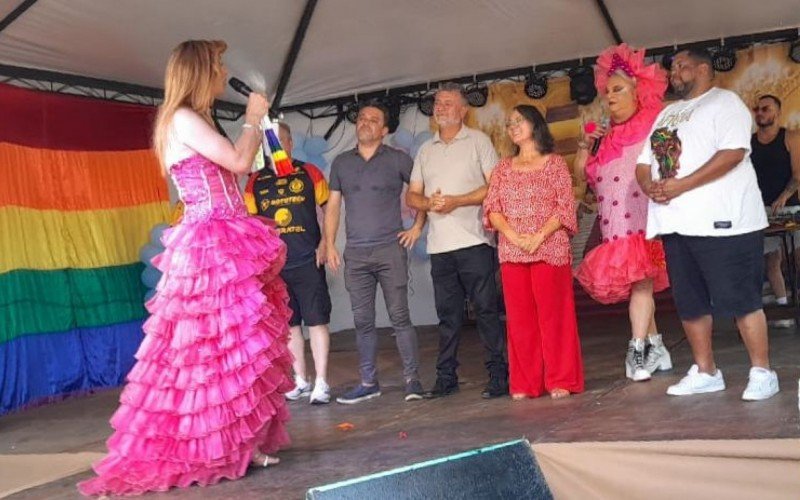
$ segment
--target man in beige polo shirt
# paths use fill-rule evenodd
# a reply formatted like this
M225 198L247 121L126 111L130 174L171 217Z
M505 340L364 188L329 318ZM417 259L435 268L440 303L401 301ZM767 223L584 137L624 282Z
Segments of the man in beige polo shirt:
M428 212L429 228L427 250L431 257L431 269L440 336L436 383L426 397L442 397L458 391L457 352L463 318L465 297L469 297L475 308L478 332L485 349L485 365L489 373L489 382L482 393L483 398L493 398L508 394L507 367L505 356L505 332L499 318L498 307L499 300L495 278L497 264L493 237L483 229L481 205L486 193L491 172L499 158L488 136L463 124L468 108L466 98L460 85L449 83L441 85L435 97L434 114L439 130L434 137L421 147L416 157L406 198L407 206Z

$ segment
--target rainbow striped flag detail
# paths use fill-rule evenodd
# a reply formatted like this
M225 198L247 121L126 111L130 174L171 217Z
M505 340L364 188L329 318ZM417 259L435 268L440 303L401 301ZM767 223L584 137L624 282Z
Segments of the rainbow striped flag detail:
M139 259L139 249L148 242L151 227L169 219L169 197L166 182L150 147L150 133L156 109L145 107L27 90L0 83L0 107L4 115L0 123L0 415L16 409L72 394L121 384L134 361L133 356L143 336L141 326L146 314L143 304L145 288L139 279L144 266Z
M272 161L275 166L275 170L278 176L281 177L291 174L294 170L291 160L286 152L283 148L278 138L275 130L276 124L272 123L270 127L267 127L264 131L268 147L269 147Z

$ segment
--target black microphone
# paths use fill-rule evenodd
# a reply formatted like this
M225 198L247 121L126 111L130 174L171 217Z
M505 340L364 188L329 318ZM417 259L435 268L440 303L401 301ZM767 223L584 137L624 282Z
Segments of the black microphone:
M228 82L231 87L238 93L246 97L249 97L249 94L253 92L253 91L247 84L235 77L231 77Z
M599 136L601 137L596 138L592 145L591 150L591 155L596 156L603 138L603 136ZM610 124L610 120L608 117L604 117L601 122L600 128L607 129Z

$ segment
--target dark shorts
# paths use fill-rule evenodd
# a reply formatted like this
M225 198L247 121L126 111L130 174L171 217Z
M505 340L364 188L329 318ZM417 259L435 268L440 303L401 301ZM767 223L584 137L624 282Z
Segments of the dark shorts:
M299 326L303 323L307 326L315 326L326 325L330 322L331 306L331 301L328 289L324 267L317 267L315 261L289 269L285 269L280 273L287 285L290 300L289 305L293 313L289 326Z
M673 295L680 319L690 320L709 315L741 317L762 308L762 288L764 268L763 250L764 242L763 230L740 235L724 237L701 237L673 234L662 236Z

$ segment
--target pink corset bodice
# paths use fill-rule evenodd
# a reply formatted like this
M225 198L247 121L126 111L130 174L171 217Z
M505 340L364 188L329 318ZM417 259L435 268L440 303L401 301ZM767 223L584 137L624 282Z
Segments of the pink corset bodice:
M170 175L178 190L180 198L184 205L183 223L191 223L217 219L244 217L248 215L237 182L235 174L223 168L198 153L174 164L170 169Z

